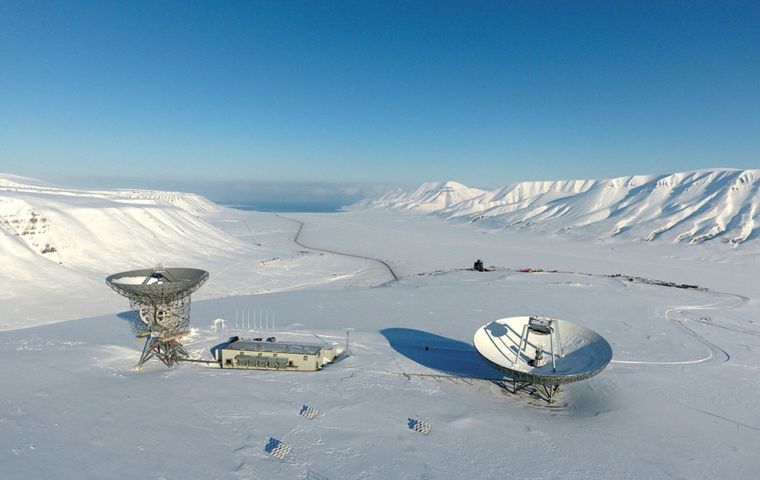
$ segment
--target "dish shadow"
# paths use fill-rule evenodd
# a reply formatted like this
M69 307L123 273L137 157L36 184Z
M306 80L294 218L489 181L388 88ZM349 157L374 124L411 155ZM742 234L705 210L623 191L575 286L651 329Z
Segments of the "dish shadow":
M129 325L131 331L134 336L137 337L142 333L146 326L139 318L136 310L130 310L126 311L118 312L117 317L121 320L126 321Z
M402 328L387 328L380 331L394 350L420 365L446 374L497 380L503 378L500 372L493 368L480 356L472 345L461 341L414 329Z

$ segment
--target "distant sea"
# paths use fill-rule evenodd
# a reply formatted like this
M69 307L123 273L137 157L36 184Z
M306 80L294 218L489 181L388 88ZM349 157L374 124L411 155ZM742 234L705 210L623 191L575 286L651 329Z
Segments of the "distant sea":
M282 212L319 213L332 213L340 211L344 204L332 203L315 203L311 202L307 203L281 202L260 202L256 203L238 203L232 204L226 203L222 203L222 205L240 210L266 212Z

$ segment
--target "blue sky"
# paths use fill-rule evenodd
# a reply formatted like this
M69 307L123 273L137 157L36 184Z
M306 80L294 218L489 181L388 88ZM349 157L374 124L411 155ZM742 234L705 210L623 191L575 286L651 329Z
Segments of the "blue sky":
M412 184L428 180L455 180L475 186L497 187L517 180L608 177L637 173L658 173L713 167L760 167L760 5L756 2L549 2L545 1L377 2L263 2L35 2L6 0L0 4L0 171L43 177L134 179L154 177L169 182L232 182L316 183L324 185Z

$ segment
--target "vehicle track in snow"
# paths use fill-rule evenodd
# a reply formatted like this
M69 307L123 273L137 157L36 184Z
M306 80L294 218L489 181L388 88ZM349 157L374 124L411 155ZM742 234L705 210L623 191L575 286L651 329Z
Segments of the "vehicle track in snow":
M365 260L373 261L381 264L389 273L392 277L391 283L392 282L398 281L400 278L386 261L376 258L332 250L314 247L302 243L300 239L305 223L299 220L278 214L277 216L284 219L297 223L299 227L293 240L297 245L305 249L327 253Z
M710 304L698 305L665 306L657 310L668 321L673 323L682 329L687 334L694 337L705 349L707 354L701 358L677 361L623 360L612 359L610 363L625 365L677 366L701 364L706 362L719 363L724 363L730 360L731 356L729 352L708 340L686 324L691 320L684 313L694 311L732 309L749 302L749 298L736 294L715 291L710 293L720 296L719 300ZM527 272L527 273L548 274L560 274L613 279L625 282L618 276L603 275L588 273L565 271L544 271ZM737 330L697 319L694 322L704 325L733 330L743 334L760 335L755 332ZM660 282L654 282L650 284L670 287L674 285L664 285ZM675 311L681 315L677 319L674 315ZM728 303L729 299L735 299L734 303ZM516 271L510 269L506 271Z
M748 302L748 298L739 295L720 292L713 293L724 297L716 302L704 305L692 305L670 306L660 309L664 318L678 326L688 334L694 337L705 349L707 353L705 356L695 359L676 361L623 360L614 360L610 362L616 364L631 365L680 366L699 364L708 362L719 363L725 363L732 357L727 351L708 340L687 325L689 320L686 316L685 312L709 310L732 309ZM728 299L738 300L731 304L727 304ZM679 317L673 316L674 312L678 313ZM711 325L700 321L696 323Z

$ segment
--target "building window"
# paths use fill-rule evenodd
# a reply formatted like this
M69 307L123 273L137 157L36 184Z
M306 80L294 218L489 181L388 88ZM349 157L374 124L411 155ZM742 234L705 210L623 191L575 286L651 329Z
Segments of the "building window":
M278 356L276 352L275 354L274 352L273 357L277 357Z
M304 355L306 356L303 356L303 360L306 361L308 360L308 356Z

